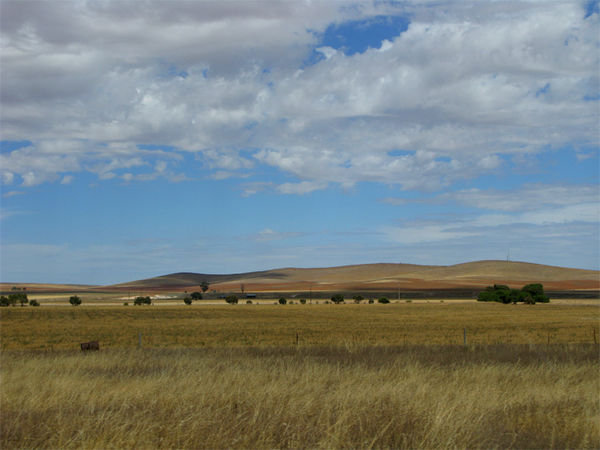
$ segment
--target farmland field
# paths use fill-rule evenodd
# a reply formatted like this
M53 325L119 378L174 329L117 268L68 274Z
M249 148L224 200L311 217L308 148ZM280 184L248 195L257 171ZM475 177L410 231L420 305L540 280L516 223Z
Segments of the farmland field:
M17 307L0 309L1 350L38 349L42 350L77 349L80 341L99 340L103 348L136 347L141 332L143 347L167 347L278 346L295 345L297 336L299 345L402 345L406 344L433 345L463 344L465 328L469 344L513 343L518 344L594 343L594 334L600 340L600 309L594 304L573 305L565 304L511 305L470 302L449 302L343 305L243 305L143 306Z
M451 302L400 303L385 305L238 305L148 306L12 307L0 309L1 356L0 379L0 447L5 448L382 448L436 448L459 447L488 448L594 448L600 447L600 386L598 352L599 310L597 305L546 304L533 306ZM78 342L99 339L102 351L85 354L78 350ZM141 332L143 348L137 348ZM462 345L466 329L467 345Z

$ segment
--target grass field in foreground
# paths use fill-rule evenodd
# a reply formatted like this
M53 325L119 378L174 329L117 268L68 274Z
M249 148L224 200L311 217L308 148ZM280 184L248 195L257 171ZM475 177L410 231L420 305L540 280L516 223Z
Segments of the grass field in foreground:
M467 347L455 346L273 347L170 349L111 349L89 354L73 351L3 351L0 382L0 448L418 448L599 448L600 440L598 345L588 344L566 345L499 345Z
M300 346L331 345L454 345L463 343L463 330L466 329L468 344L564 344L591 343L600 338L600 308L595 305L543 304L531 305L505 305L501 304L436 302L432 303L403 303L383 305L221 305L165 306L126 306L98 307L92 306L38 307L12 307L0 309L0 350L49 350L76 349L81 341L98 340L102 348L131 348L136 346L141 332L143 347L185 347L278 346L296 345L296 335Z

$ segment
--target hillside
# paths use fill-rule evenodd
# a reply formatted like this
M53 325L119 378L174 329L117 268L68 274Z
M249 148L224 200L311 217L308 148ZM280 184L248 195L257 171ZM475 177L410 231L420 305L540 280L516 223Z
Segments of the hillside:
M574 269L520 262L496 261L479 261L448 266L428 266L405 264L369 264L322 268L285 268L237 274L212 274L178 273L106 287L117 290L135 289L170 290L191 290L199 287L201 281L207 281L214 290L221 292L240 290L242 283L246 291L266 292L271 291L291 291L310 290L319 291L342 290L409 290L481 288L494 283L506 284L517 287L533 282L542 282L547 289L562 290L600 290L600 271Z

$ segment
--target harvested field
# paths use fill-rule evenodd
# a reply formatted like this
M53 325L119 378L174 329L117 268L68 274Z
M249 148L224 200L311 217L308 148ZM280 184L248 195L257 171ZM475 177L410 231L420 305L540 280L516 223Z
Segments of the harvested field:
M220 305L166 306L58 307L13 307L0 309L1 350L48 349L74 349L81 342L98 340L104 348L136 347L141 332L144 347L267 346L295 345L297 335L299 345L447 345L462 344L466 328L468 344L504 344L591 343L600 338L600 310L597 304L565 304L509 305L473 302L402 302L390 304L302 305Z

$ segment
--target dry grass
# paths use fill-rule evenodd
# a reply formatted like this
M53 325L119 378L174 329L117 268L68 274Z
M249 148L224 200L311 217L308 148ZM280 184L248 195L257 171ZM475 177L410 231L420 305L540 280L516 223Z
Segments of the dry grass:
M76 307L0 308L0 350L43 349L76 349L81 341L99 340L102 348L135 347L138 343L138 334L142 333L144 347L265 346L294 345L298 334L300 345L450 345L463 343L463 328L467 329L467 343L481 344L513 343L517 344L594 343L594 332L600 342L600 310L597 305L541 304L531 306L478 303L456 303L450 302L402 303L386 305L236 305L150 306Z
M599 312L597 305L508 305L473 303L403 303L387 305L285 305L98 307L13 307L0 309L1 362L0 373L0 448L451 448L600 448L600 409L599 346L592 343L594 330L598 338ZM77 350L78 342L100 339L101 351L85 354ZM143 333L144 349L136 349L138 333ZM467 327L469 345L462 347L463 328Z
M0 447L7 448L466 448L598 448L600 444L598 346L581 344L545 346L512 345L459 347L455 346L377 346L288 348L116 349L86 355L74 352L3 352Z

